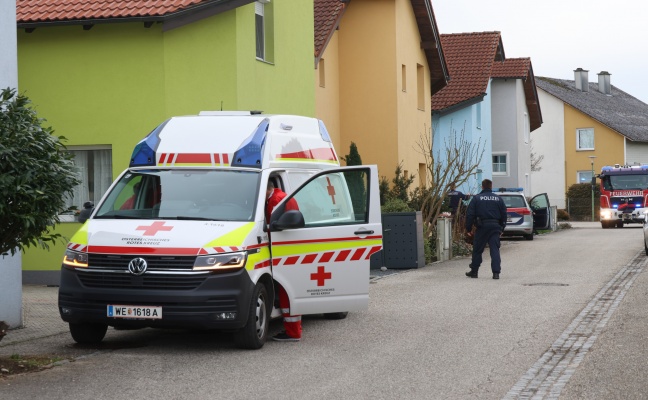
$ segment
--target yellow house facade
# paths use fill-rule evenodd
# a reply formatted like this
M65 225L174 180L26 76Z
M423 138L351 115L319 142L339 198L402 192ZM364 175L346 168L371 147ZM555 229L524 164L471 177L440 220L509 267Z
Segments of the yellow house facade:
M624 136L599 121L569 105L564 104L565 122L564 140L565 152L565 177L566 189L577 183L587 183L591 176L587 173L592 171L592 161L594 161L594 174L600 173L602 167L617 164L623 164L625 159L624 155L625 141ZM578 148L578 132L586 129L592 129L594 134L594 149L583 150ZM591 160L591 156L596 157Z
M544 122L542 126L531 134L534 155L543 158L538 169L532 172L536 193L546 192L552 205L562 208L567 208L566 193L569 187L577 183L590 183L592 176L600 174L603 166L626 165L648 165L648 105L611 85L610 73L603 71L598 74L598 82L589 82L588 71L579 68L574 71L574 80L569 80L535 76Z
M426 14L427 24L418 17L428 1L398 0L381 1L367 0L354 0L340 7L339 1L316 0L316 67L315 71L316 91L316 115L325 122L339 155L348 154L350 143L355 142L364 164L378 164L381 175L391 180L399 163L407 175L416 175L415 185L426 177L425 158L419 145L422 138L431 136L431 95L435 87L447 85L447 75L438 38L426 41L425 34L436 33L436 25L432 14ZM333 7L323 11L337 19L335 24L323 28L328 35L318 49L317 34L323 30L318 24L318 4ZM439 65L431 65L430 59L436 59Z

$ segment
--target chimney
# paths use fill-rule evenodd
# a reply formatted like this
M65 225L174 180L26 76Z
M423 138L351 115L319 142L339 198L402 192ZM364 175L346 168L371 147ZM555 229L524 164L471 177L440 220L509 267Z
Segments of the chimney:
M606 95L611 96L611 77L610 79L611 74L606 71L602 71L598 74L598 89L601 93Z
M576 89L585 92L589 92L588 70L583 70L582 68L578 68L574 71L575 81L575 85Z

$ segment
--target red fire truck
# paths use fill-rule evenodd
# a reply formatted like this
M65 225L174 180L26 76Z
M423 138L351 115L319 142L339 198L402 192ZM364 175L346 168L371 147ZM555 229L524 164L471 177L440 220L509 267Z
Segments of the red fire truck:
M601 193L600 202L600 220L603 228L621 227L625 224L634 223L644 223L644 210L647 210L648 196L648 165L631 166L615 164L614 166L604 166L599 176L601 183L600 189Z

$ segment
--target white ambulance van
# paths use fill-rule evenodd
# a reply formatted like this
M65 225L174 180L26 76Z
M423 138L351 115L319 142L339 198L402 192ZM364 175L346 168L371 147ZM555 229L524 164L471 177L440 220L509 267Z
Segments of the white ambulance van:
M203 112L199 115L174 117L161 124L135 146L129 168L119 176L68 245L62 265L58 307L63 320L68 322L73 339L80 343L96 343L102 341L109 326L126 329L147 327L231 330L239 348L262 348L268 336L269 319L281 316L276 299L280 284L289 296L292 314L322 314L329 318L344 318L347 312L367 309L370 259L380 255L382 237L377 166L341 167L323 122L313 118L245 112ZM269 221L265 221L266 188L269 180L289 195L274 210ZM290 199L297 201L298 210L283 210Z

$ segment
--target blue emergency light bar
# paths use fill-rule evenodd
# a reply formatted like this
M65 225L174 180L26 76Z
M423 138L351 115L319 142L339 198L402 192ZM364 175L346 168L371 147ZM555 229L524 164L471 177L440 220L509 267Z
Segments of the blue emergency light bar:
M648 165L633 166L616 164L613 166L606 166L602 167L602 171L603 173L608 172L630 171L639 172L648 172Z
M269 119L264 119L258 126L254 132L249 136L235 152L231 164L233 166L256 168L261 168L262 161L263 149L269 126Z
M164 127L169 121L169 119L158 126L135 146L131 158L130 165L131 167L146 166L156 166L156 151L160 141L159 134Z
M523 188L520 187L516 188L502 188L504 187L497 189L497 192L523 192Z

